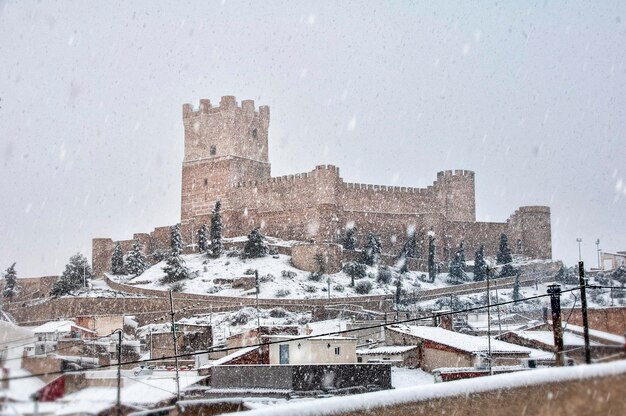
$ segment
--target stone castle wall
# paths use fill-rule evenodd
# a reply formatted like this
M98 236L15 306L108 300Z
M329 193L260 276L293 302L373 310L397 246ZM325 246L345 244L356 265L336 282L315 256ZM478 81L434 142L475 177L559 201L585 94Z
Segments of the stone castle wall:
M551 258L550 211L548 207L521 207L505 222L476 222L475 207L475 176L473 171L461 170L439 172L433 184L425 188L417 188L351 183L344 182L336 166L320 165L310 172L271 178L268 147L269 107L261 106L256 112L253 100L244 100L239 107L234 96L222 97L219 107L213 107L209 100L200 100L200 107L196 112L190 104L183 105L183 122L185 130L185 156L182 168L181 225L185 242L189 244L201 224L209 224L211 212L217 199L222 200L223 232L226 237L245 235L254 227L260 227L264 234L284 239L336 243L342 238L347 224L355 223L362 244L369 231L380 235L384 253L395 254L406 240L407 230L417 230L424 245L426 232L433 231L436 238L438 261L449 261L461 241L465 244L468 259L481 243L485 244L487 255L495 254L501 233L508 234L512 252L534 258ZM94 239L94 268L98 274L110 269L111 239ZM162 227L147 235L138 234L148 254L168 247L169 229Z

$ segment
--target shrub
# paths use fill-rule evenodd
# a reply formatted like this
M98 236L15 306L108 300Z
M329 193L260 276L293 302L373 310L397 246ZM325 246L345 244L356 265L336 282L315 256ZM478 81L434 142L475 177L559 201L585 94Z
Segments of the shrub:
M385 284L385 285L390 283L393 277L393 273L391 269L385 266L379 268L377 277L377 281L380 283Z
M231 326L244 325L252 319L255 312L250 308L245 308L240 310L231 316L230 322Z
M354 279L358 279L362 278L366 276L366 266L363 264L355 262L346 262L343 267L343 271L349 276Z
M281 276L284 278L290 278L292 279L296 277L297 275L298 274L292 271L282 270L281 272Z
M306 285L304 288L305 292L309 293L313 293L317 292L317 287L313 285Z
M289 296L291 292L287 289L278 289L275 293L274 297L275 296L277 298L283 298Z
M279 254L277 249L274 247L269 247L268 252L269 255L276 256Z
M273 318L283 318L291 314L285 309L281 307L277 307L272 309L271 309L269 313L269 316Z
M234 248L230 250L226 253L227 258L228 257L241 257L242 251L238 249Z
M344 292L345 289L343 285L339 284L337 284L333 287L333 291L334 290L338 292Z
M255 273L255 269L248 269L242 274L247 275L254 275Z
M260 282L264 283L267 282L273 282L275 278L272 274L267 274L259 277Z
M185 287L185 283L183 282L178 281L173 283L169 286L171 291L174 292L180 292L184 291Z
M218 292L222 289L218 286L212 285L214 286L209 286L206 291L207 294L213 294Z
M323 274L318 272L311 272L308 277L308 280L312 281L319 282L322 280Z
M358 282L355 284L355 289L356 293L361 294L367 294L371 291L372 287L372 283L367 280L363 280Z

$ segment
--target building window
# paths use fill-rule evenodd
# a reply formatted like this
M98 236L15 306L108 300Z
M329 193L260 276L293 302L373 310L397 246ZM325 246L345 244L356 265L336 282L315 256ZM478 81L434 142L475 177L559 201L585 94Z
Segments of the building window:
M357 363L362 363L363 361L362 357L357 357Z
M208 186L208 178L205 178L204 181L204 186Z
M210 148L210 155L216 155L216 145L211 145Z
M258 133L256 128L252 130L252 135L254 139L257 139Z
M340 355L340 347L335 347L335 355Z

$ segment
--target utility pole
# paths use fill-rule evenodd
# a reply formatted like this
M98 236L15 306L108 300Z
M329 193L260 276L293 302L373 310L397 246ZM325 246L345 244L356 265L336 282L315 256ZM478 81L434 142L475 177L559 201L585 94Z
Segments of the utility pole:
M256 287L255 294L256 302L257 324L257 344L261 345L261 333L260 322L259 299L259 294L260 290L259 283L258 271L259 270L255 269L255 289ZM260 351L259 357L260 361L259 364L263 363L262 351L262 347L259 347L259 353Z
M118 340L117 353L118 357L117 374L117 393L116 408L117 416L121 416L121 360L122 352L121 354L122 348L122 330L118 328Z
M556 284L548 285L548 293L550 296L552 315L554 342L556 350L555 352L556 366L564 366L563 357L563 330L561 320L561 315L560 300L561 292L560 285Z
M600 243L599 237L596 241L597 250L598 266L598 270L601 270L601 258L600 253L601 251L599 247Z
M175 314L173 304L173 300L172 291L169 291L170 309L171 324L172 330L172 334L174 353L175 362L176 380L176 389L177 401L181 400L180 399L180 392L179 375L178 354L176 334L175 327L175 321L174 316Z
M585 278L584 263L583 261L579 261L579 279L581 299L582 316L584 332L585 352L585 360L586 364L591 364L590 340L589 339L589 325L588 321L587 308L586 289L587 283Z
M329 276L327 280L328 290L328 303L330 306L331 300L331 280Z
M492 272L492 268L488 266L486 275L487 287L487 316L488 320L487 325L488 349L488 355L489 375L493 375L492 363L491 344L491 327L490 310L491 306L490 295L490 276Z

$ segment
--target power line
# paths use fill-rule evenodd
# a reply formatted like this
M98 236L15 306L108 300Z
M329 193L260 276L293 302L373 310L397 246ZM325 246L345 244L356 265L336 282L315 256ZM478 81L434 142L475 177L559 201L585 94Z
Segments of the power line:
M290 339L290 341L296 341L314 338L348 333L370 329L385 327L392 325L404 324L424 320L430 320L434 317L439 317L482 310L488 306L476 306L478 307L467 308L462 310L443 312L431 315L397 321L390 323L385 323L358 328L354 328L329 332L322 334L304 336ZM67 373L75 373L92 371L114 367L118 364L109 364L88 369L74 370L73 371L65 370L11 377L0 379L0 382L44 376L53 375L59 375ZM185 357L191 357L203 354L217 349L217 347L212 347L206 350L192 352L163 357L129 361L120 364L139 364ZM489 307L494 307L518 303L550 296L550 294L543 294L530 297L493 304ZM270 341L266 342L237 347L232 347L220 349L219 352L235 350L246 348L277 344L285 341ZM578 287L564 290L560 293L570 292L578 289Z

